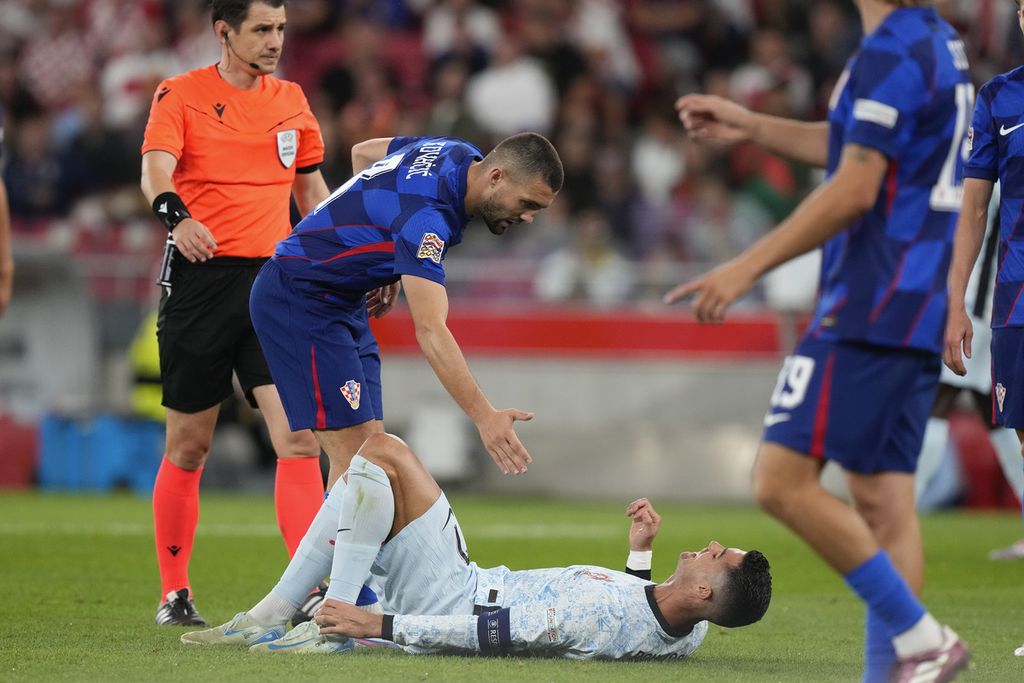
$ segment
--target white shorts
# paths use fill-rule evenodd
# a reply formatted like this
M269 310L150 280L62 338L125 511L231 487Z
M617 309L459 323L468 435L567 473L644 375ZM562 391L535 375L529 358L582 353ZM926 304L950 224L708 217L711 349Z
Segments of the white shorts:
M957 375L943 365L940 377L940 382L947 385L988 395L991 393L992 382L991 377L991 329L988 323L971 316L973 328L972 357L963 359L967 374L962 377Z
M443 491L439 498L426 513L409 524L383 546L371 570L374 580L381 588L379 595L384 611L391 614L434 615L473 614L477 587L477 569L475 563L470 562L464 535Z

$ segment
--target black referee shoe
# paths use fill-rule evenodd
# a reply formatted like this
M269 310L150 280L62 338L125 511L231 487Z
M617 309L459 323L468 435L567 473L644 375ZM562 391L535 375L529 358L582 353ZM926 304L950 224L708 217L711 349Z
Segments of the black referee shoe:
M204 626L208 626L207 622L195 609L194 602L189 596L189 588L184 588L168 593L165 600L157 610L155 620L158 625Z
M309 593L297 609L291 618L292 626L294 627L306 622L310 621L325 599L328 586L327 581L323 580Z

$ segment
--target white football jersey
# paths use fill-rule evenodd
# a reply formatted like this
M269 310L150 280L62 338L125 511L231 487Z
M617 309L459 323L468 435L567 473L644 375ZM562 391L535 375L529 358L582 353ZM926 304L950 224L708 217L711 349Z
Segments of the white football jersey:
M491 606L501 609L481 616L395 616L393 623L393 639L412 653L455 653L473 651L487 653L582 659L678 659L689 655L701 644L707 632L707 622L699 622L689 633L677 633L664 621L653 599L653 584L649 581L603 567L579 565L565 568L511 571L504 567L478 570L478 595L494 598Z

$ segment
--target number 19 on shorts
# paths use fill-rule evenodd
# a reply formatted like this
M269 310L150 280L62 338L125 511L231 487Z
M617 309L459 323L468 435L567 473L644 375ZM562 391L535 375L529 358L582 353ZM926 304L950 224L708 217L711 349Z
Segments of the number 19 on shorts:
M789 410L799 406L805 398L809 384L814 372L815 361L812 357L794 355L786 358L778 376L778 379L772 394L770 404L774 408Z

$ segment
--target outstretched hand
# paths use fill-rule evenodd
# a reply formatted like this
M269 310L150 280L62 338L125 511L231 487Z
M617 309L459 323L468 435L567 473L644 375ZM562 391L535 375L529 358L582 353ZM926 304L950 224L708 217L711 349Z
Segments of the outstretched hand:
M713 95L694 94L684 96L678 99L675 105L680 120L691 139L698 141L711 141L724 144L733 144L749 140L754 136L755 118L753 113L732 101Z
M524 474L527 470L527 465L533 462L531 457L515 433L514 421L531 421L534 414L515 409L505 409L491 413L477 423L482 441L489 454L504 474Z
M663 303L672 304L692 295L694 298L692 306L696 321L704 323L718 323L723 321L728 307L752 288L756 279L741 260L733 259L705 274L688 282L681 284L664 295Z
M647 498L641 498L634 501L627 507L626 514L632 521L629 532L629 543L631 551L652 551L653 541L660 528L661 518Z

